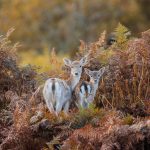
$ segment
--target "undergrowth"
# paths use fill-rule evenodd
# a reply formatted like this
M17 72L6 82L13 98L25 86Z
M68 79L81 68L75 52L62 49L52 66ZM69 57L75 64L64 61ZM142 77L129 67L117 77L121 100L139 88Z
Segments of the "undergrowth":
M100 118L104 116L105 112L104 114L104 110L97 108L96 109L94 105L90 105L90 107L86 109L80 108L78 112L74 115L73 120L71 123L71 128L76 129L81 128L87 124L91 124L95 125L93 124L97 122L94 122L95 119L95 121L100 119Z
M105 31L101 36L97 42L92 43L88 45L82 41L79 51L77 55L79 57L83 56L86 53L90 53L89 57L90 63L86 67L92 70L98 69L102 66L108 66L108 69L101 81L95 100L96 105L99 107L113 108L134 107L134 105L144 105L144 101L149 100L150 98L150 81L149 83L150 78L149 73L150 75L150 64L149 66L150 58L150 40L149 42L150 36L150 30L143 32L141 38L130 38L131 34L129 30L125 27L123 25L119 24L115 31L116 38L116 42L112 45L104 49L106 42L105 43L106 35ZM87 80L88 78L85 74L81 79Z
M0 148L4 150L9 149L27 150L28 149L41 149L45 150L62 148L63 149L95 149L100 146L103 149L130 149L139 147L142 148L142 143L147 144L143 147L149 148L149 130L150 90L150 30L143 32L141 37L137 38L132 38L129 30L121 24L119 24L114 33L116 37L116 41L111 45L107 45L107 35L105 30L97 41L89 44L87 44L82 40L77 55L73 59L79 59L88 53L89 62L85 67L91 70L97 70L106 65L107 70L101 80L96 95L94 102L88 109L78 109L74 107L69 111L69 115L67 115L62 112L57 117L49 112L42 97L42 93L39 87L38 89L39 82L44 83L45 79L49 77L59 77L65 79L69 76L70 69L62 65L60 58L56 54L55 50L53 49L50 55L49 61L51 70L43 75L43 82L37 71L37 68L30 65L26 66L19 66L16 50L19 45L10 43L9 38L10 34L14 30L10 30L5 36L0 37L0 105ZM89 80L89 77L85 74L83 69L81 80ZM31 123L31 119L32 117L36 118L35 114L40 114L39 118Z

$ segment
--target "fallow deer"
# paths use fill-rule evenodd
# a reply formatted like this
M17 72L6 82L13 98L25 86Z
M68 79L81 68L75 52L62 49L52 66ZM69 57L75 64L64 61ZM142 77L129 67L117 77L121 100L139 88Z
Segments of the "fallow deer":
M76 101L77 107L88 108L90 103L92 103L95 97L97 89L98 89L99 81L103 74L105 70L105 67L104 67L102 68L98 71L92 71L88 69L85 68L85 73L90 77L90 81L89 82L85 81L82 81L80 85L79 83L77 87L76 87L74 92L77 102Z
M67 81L57 78L51 78L46 81L43 90L43 95L47 106L50 111L50 112L58 114L62 109L63 109L65 113L67 113L69 108L72 96L72 92L79 81L81 76L83 66L87 64L87 56L85 56L79 61L72 61L69 59L64 58L64 62L66 66L70 67L71 70L70 77Z

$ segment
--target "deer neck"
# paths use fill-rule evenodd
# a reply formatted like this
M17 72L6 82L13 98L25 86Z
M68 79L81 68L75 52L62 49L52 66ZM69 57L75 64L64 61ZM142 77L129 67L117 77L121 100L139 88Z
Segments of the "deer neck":
M92 83L93 87L93 94L95 95L98 88L98 83Z
M79 82L80 78L80 76L75 76L71 75L69 79L68 78L67 83L70 87L72 91L73 91L76 86Z

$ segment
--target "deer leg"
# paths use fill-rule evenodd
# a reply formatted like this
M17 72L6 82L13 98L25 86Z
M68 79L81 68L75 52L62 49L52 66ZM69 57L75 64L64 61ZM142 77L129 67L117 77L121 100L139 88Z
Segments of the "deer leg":
M51 101L51 94L47 92L46 88L44 88L43 91L43 96L47 106L50 112L53 113L55 112L53 106L52 102Z
M49 110L51 113L55 113L53 106L51 102L48 102L46 101L47 106Z
M58 114L62 109L62 104L60 103L56 103L56 110L55 108L56 112L56 115L58 115Z
M88 108L88 103L86 98L84 97L82 100L82 105L81 103L82 108Z
M65 114L67 114L69 109L70 103L71 102L67 101L64 106L64 110Z

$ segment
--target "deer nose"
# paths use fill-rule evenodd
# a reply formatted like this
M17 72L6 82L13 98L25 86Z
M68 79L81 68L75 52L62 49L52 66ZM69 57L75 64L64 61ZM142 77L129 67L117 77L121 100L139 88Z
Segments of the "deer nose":
M93 80L96 82L97 82L97 80Z
M78 75L78 73L75 73L75 75Z

